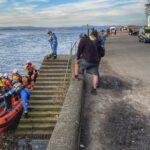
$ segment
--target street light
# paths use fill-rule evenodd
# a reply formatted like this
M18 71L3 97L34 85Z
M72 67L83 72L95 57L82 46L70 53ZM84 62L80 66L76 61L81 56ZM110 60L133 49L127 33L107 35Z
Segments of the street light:
M145 13L148 19L147 25L150 26L150 0L149 1L149 3L147 4L145 4Z

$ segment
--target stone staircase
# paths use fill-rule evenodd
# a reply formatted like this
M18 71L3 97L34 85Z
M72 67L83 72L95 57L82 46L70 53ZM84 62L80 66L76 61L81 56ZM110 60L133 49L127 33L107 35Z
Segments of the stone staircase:
M66 71L67 59L64 57L58 57L58 59L52 60L54 59L47 60L46 58L43 62L40 71L40 73L37 79L36 84L34 88L31 93L30 105L29 110L29 118L25 119L21 119L15 134L22 136L26 136L34 138L49 138L54 128L60 113L63 103L67 91L69 80L69 76L64 82L64 79Z

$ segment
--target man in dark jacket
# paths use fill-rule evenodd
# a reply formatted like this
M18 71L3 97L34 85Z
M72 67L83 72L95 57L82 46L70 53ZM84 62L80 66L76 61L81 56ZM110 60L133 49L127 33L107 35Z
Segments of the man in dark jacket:
M99 63L101 59L101 49L102 49L101 45L97 39L97 35L98 35L97 31L94 30L89 37L85 37L81 38L80 42L79 42L77 54L77 59L75 65L75 78L78 78L79 72L83 74L86 69L86 72L92 75L92 88L91 92L92 94L96 94L96 90L98 81L98 73Z

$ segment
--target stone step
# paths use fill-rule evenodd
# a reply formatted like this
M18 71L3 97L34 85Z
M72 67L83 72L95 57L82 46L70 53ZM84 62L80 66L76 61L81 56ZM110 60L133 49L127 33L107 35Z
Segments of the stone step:
M47 76L49 77L42 77L40 76L38 77L36 82L41 81L41 80L44 81L60 81L64 80L64 77L66 76L58 77L53 77L55 76L51 77Z
M66 70L67 69L61 69L63 68L60 69L56 68L55 70L54 68L52 69L47 70L49 69L42 69L41 67L40 73L60 73L64 72L65 74ZM70 69L69 70L70 72Z
M64 88L60 88L58 87L55 89L47 89L47 90L43 88L44 89L38 90L36 89L32 90L31 94L35 94L38 93L36 94L40 93L44 93L42 94L49 93L54 93L59 92L57 93L65 91L64 90Z
M44 86L40 85L36 85L33 90L33 91L36 90L55 90L59 88L63 88L63 86L51 85L46 85Z
M54 128L56 124L57 123L40 123L42 124L36 123L31 123L27 124L19 124L18 129L19 130L25 130L23 131L28 130L39 130L46 129L47 130L48 129L52 131Z
M59 63L61 64L54 63L56 64L48 63L50 64L43 64L42 63L41 68L44 67L49 67L52 68L50 67L54 68L52 67L56 68L54 67L58 68L65 67L66 68L67 67L67 63L63 64Z
M32 106L35 105L33 106L38 105L62 105L63 103L63 101L57 100L31 100L30 102L30 106Z
M45 69L66 69L66 66L59 66L57 65L53 66L43 65L45 66L41 66L40 70Z
M16 135L23 138L24 137L32 138L37 139L35 138L40 139L50 139L52 132L52 131L48 129L47 130L43 129L45 130L24 130L26 131L21 130L17 130L15 133Z
M64 98L62 95L54 94L56 95L31 95L30 99L31 101L34 100L56 100L56 99L60 100Z
M28 113L29 117L37 118L38 117L50 117L53 118L51 117L58 118L60 112L58 111L47 111L41 112L37 111L33 111Z
M55 94L58 95L63 95L64 91L63 89L59 89L57 90L35 90L31 92L31 94L32 96L37 95L37 96L42 95L47 95L47 96Z
M50 106L46 105L44 106L29 106L29 110L32 111L38 111L36 110L41 111L61 111L62 105L48 105Z
M60 58L54 59L47 59L49 60L45 59L44 58L43 63L48 62L54 63L57 62L66 62L67 64L68 60L68 57L64 59Z
M51 62L43 62L42 65L65 65L66 66L67 65L67 61L65 62L55 62L49 61Z
M22 125L23 123L23 125L31 123L37 123L41 124L46 123L56 123L57 122L57 118L45 117L37 117L35 118L31 118L23 119L21 118L20 122L21 121L19 125Z
M62 72L58 73L60 72L56 73L50 72L52 73L40 73L39 77L64 77L65 75L65 73L60 73Z
M35 87L38 86L42 86L40 85L45 86L46 85L47 87L48 85L51 86L49 85L55 86L53 85L57 86L61 85L65 82L63 81L59 82L61 81L44 81L40 80L38 81L37 79L35 86Z

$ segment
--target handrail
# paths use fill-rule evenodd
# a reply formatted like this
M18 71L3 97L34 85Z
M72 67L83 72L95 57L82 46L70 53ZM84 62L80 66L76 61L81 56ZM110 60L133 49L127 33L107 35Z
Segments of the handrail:
M73 51L74 49L76 54L76 48L78 41L77 39L76 43L75 41L73 45L71 42L70 55L67 62L66 71L64 79L64 84L68 75L69 70L69 66L71 62L70 63L72 56Z
M75 41L73 45L71 42L70 54L67 61L65 74L64 79L61 83L62 83L62 87L60 89L60 86L57 90L63 91L60 93L62 93L62 97L66 96L64 94L64 92L65 94L64 89L66 92L67 88L66 84L67 85L66 83L66 79L68 78L70 63L71 65L71 60L73 51L74 49L76 54L76 46L78 41L76 41L76 43ZM58 97L58 95L56 98L57 101ZM71 75L70 76L71 78Z

